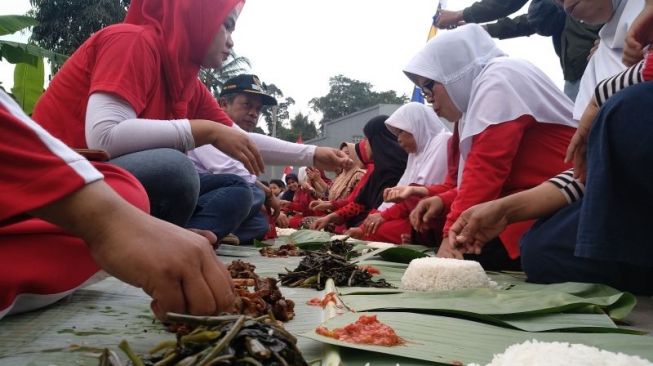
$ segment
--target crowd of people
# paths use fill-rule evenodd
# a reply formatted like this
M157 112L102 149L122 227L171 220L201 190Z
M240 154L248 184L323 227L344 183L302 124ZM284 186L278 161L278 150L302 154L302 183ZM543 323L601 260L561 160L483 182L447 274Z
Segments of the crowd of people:
M0 189L0 317L45 306L101 278L105 272L142 289L152 297L152 310L161 319L167 312L212 314L230 310L235 296L229 274L211 247L226 242L244 245L276 236L276 227L323 229L370 241L424 244L435 248L436 256L477 260L487 270L524 270L529 281L544 283L572 281L602 283L640 294L652 294L653 248L648 241L646 220L653 204L651 162L653 151L649 140L653 73L647 46L653 41L653 0L533 0L524 18L536 33L542 24L537 16L548 10L563 17L552 35L565 72L565 92L528 60L511 58L494 42L497 24L474 24L506 17L519 1L498 11L486 0L460 12L443 12L434 18L436 26L457 28L440 33L410 57L403 72L420 89L429 105L411 101L390 115L374 117L365 125L361 142L345 141L337 148L291 143L253 132L264 107L278 104L254 74L242 74L225 83L217 100L197 78L200 67L220 68L233 46L231 36L244 2L240 0L132 0L124 22L97 31L67 60L37 104L30 119L7 94L1 93ZM257 179L266 164L302 166L296 173L264 183ZM451 132L442 119L454 124Z

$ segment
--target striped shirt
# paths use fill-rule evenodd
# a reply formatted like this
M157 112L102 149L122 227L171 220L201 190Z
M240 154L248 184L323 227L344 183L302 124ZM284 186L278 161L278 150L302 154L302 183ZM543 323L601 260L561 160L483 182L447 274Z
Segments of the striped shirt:
M601 107L612 95L625 88L639 83L645 81L645 79L643 71L646 66L646 60L643 60L638 63L625 70L620 73L606 79L600 82L595 89L594 97L599 107Z
M577 180L573 176L573 169L570 169L548 180L551 183L558 187L564 196L568 203L572 203L581 199L584 194L585 188L584 184Z

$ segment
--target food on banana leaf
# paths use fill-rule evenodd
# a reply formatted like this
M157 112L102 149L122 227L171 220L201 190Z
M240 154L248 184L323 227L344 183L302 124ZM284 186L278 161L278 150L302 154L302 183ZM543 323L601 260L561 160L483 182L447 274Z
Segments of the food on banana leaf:
M288 244L278 247L280 248L268 247L264 247L259 250L260 254L265 257L281 257L296 256L300 256L304 255L304 251L299 249L293 244Z
M539 365L558 366L570 365L579 366L623 365L634 366L653 366L653 363L638 356L632 356L621 353L616 353L581 344L572 344L564 342L542 342L535 340L530 340L525 342L509 346L503 353L495 355L492 360L487 366L511 366L515 365L526 366L535 366ZM477 364L470 364L470 366L480 366Z
M323 290L326 283L327 279L332 278L336 286L380 287L393 287L382 278L376 281L372 280L372 274L354 264L348 263L344 257L327 252L308 252L295 270L279 274L282 285L290 287L311 287L319 290Z
M135 354L125 341L121 342L120 347L130 359L129 365L142 365L146 366L161 365L223 365L306 366L307 364L296 345L296 338L289 333L276 321L269 317L252 318L244 315L232 315L213 317L200 317L178 314L168 314L168 320L180 322L176 328L176 339L164 341L150 350L148 355L142 357ZM100 360L100 365L120 366L125 365L111 352L104 352Z
M412 260L401 279L401 288L411 290L432 292L437 291L451 290L469 288L475 288L492 287L492 282L478 262L467 260L461 260L449 258L425 257Z
M333 338L341 341L359 344L367 344L383 346L397 346L406 343L403 339L399 337L391 327L378 321L376 315L372 315L368 316L362 315L356 322L349 324L344 327L330 330L323 326L318 326L315 331L320 335Z

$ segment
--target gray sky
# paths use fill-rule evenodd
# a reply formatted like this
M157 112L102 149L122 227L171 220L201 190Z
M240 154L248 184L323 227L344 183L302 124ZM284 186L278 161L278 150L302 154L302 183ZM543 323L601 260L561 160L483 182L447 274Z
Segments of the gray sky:
M253 70L264 82L276 84L286 95L296 100L298 106L293 110L310 114L314 120L318 117L308 108L308 100L325 95L329 89L328 81L331 76L342 74L350 78L372 83L377 91L392 89L409 95L412 91L412 83L400 72L413 55L424 45L433 14L437 7L437 0L247 0L233 36L237 54L250 58ZM511 56L527 59L545 71L560 88L563 84L562 73L550 39L538 36L532 36L527 38L499 41L499 46ZM0 1L0 14L22 14L30 8L28 0ZM5 62L0 62L0 79L6 87L12 85L13 67ZM447 8L453 10L461 9L473 3L473 0L449 0Z

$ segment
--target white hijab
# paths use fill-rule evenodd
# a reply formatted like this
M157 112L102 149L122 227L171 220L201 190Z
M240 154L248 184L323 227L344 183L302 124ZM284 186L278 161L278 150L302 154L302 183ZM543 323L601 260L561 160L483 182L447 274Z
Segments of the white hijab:
M397 109L385 122L386 126L392 127L403 130L412 134L415 140L417 149L416 153L409 153L406 168L397 186L413 184L429 185L441 183L445 180L447 172L447 147L448 141L452 134L443 123L432 108L421 103L411 102ZM380 212L393 205L392 203L385 202L379 208Z
M408 75L415 74L442 83L453 101L463 114L459 125L461 161L461 174L464 161L471 148L472 137L482 132L490 126L513 120L525 115L531 115L537 122L567 125L576 128L577 124L572 118L572 103L543 72L527 61L507 58L481 26L474 24L469 24L435 37L411 60L404 70Z
M610 20L603 26L599 32L600 42L597 49L590 59L581 79L579 90L574 107L574 119L579 120L587 106L593 96L596 85L601 81L618 73L626 69L626 67L622 62L622 57L625 40L628 29L634 20L642 10L644 6L644 0L613 0L613 14Z

